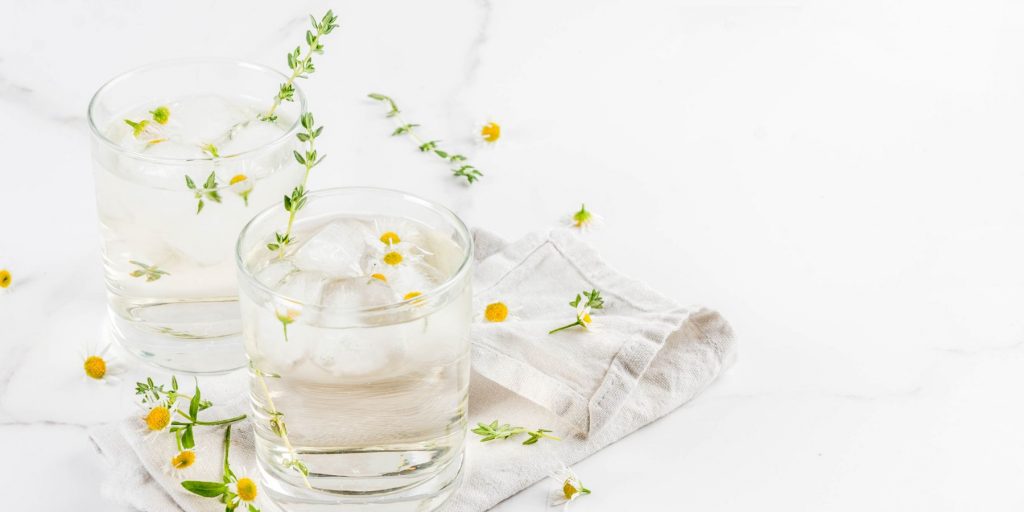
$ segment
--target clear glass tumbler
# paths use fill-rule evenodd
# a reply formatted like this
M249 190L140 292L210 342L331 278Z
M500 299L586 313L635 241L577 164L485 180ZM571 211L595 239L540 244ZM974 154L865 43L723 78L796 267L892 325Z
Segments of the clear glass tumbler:
M231 60L199 59L153 64L118 76L97 90L88 108L97 201L110 316L115 337L129 351L150 363L174 370L198 373L219 373L244 366L246 360L242 349L233 245L241 228L257 212L279 201L302 181L303 169L293 158L300 115L305 111L305 95L297 88L294 101L274 107L275 120L261 120L273 105L272 97L286 77L270 68Z
M257 458L268 496L287 510L430 510L447 498L460 479L465 438L470 355L472 239L464 224L450 211L434 203L396 191L344 187L311 193L291 225L288 213L279 205L261 212L242 230L237 248L244 344L250 361L250 389ZM295 242L284 251L268 247L290 224Z

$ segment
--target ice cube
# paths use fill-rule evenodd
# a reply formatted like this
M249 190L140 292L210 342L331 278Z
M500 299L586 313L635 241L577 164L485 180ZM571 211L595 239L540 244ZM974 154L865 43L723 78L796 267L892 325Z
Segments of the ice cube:
M170 104L170 122L164 127L173 138L197 144L220 142L234 125L256 118L252 109L238 102L233 102L225 97L217 95L196 95Z
M336 222L327 225L314 234L297 248L289 259L302 270L313 270L323 272L337 278L346 277L355 277L361 275L360 261L367 248L364 232L355 224Z
M330 280L329 276L319 271L295 270L282 279L274 290L279 294L296 302L306 305L319 305L322 299L325 286Z
M270 263L255 274L256 280L269 287L276 288L291 274L300 270L292 262L286 260L282 261L271 261Z
M403 332L406 326L401 325L370 329L325 330L324 335L310 353L314 364L334 376L361 382L373 381L393 376L402 373L405 348L410 337Z
M147 156L158 158L189 159L194 159L205 158L209 156L202 150L201 146L194 143L169 138L160 142L151 143L147 141L139 141L133 144L133 149ZM162 137L154 140L161 140Z
M415 261L408 264L397 266L390 275L389 280L396 291L403 296L412 292L417 292L424 293L432 289L442 282L443 276L434 268L422 261Z
M219 146L219 154L224 155L234 155L263 146L278 139L283 135L284 131L278 124L258 121L239 124L227 133L228 139Z
M325 286L322 303L327 308L338 310L364 308L383 305L397 302L397 296L388 284L377 279L360 276L362 277L335 279Z

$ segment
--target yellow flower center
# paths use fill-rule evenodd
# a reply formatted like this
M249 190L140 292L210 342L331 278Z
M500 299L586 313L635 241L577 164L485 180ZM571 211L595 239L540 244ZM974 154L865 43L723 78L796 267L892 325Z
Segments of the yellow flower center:
M397 233L389 231L382 234L379 239L383 243L391 245L396 244L401 242L401 240Z
M96 356L89 356L84 363L84 371L88 377L98 380L103 378L106 373L106 362L102 357Z
M196 456L194 452L190 450L185 450L173 457L171 461L172 466L177 469L184 469L190 467L195 462Z
M491 143L495 142L499 139L501 134L501 130L500 125L494 122L489 122L481 128L480 134L483 139L487 142Z
M242 174L238 174L231 178L229 182L230 186L246 180L248 179L246 175Z
M484 315L486 320L490 322L502 322L506 320L509 312L507 306L501 302L496 302L486 306Z
M257 495L257 486L254 481L247 477L243 477L237 481L237 493L240 499L247 502L251 502L254 501Z
M373 273L375 274L371 274L371 278L377 279L383 282L387 282L387 280L386 276L380 273Z
M399 252L393 251L384 255L383 260L386 264L393 266L400 264L403 260L403 256Z
M158 406L151 409L144 419L147 426L151 431L160 431L167 427L170 422L170 412L165 406Z
M592 321L591 317L589 313L585 313L581 318L584 323L589 325Z
M417 291L413 291L404 295L403 300L408 300L412 299L421 295L421 292Z
M4 269L5 270L0 270L0 288L7 288L11 284L12 278L11 274L8 270Z
M567 479L564 484L562 489L563 493L566 500L570 500L579 492L577 488L573 485L572 481Z

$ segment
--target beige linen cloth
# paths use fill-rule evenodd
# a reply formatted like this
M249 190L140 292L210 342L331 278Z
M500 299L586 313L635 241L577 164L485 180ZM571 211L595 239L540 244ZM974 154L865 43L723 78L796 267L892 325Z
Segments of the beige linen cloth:
M718 313L698 307L681 307L643 284L620 275L600 259L595 251L567 230L532 234L510 245L486 231L475 231L477 267L474 278L473 375L470 390L470 425L496 420L526 427L554 429L563 441L541 440L537 445L523 446L520 439L480 443L473 433L468 438L464 480L459 490L439 509L445 512L476 512L486 510L565 465L573 464L682 405L706 388L735 358L735 341L730 327ZM146 440L138 417L124 421L95 428L90 434L112 467L103 491L112 499L148 512L198 512L219 510L217 501L187 494L167 469L175 443ZM593 313L594 331L575 328L550 335L547 331L573 321L576 311L567 304L578 292L597 288L605 299L605 308ZM239 423L232 432L232 466L255 470L251 427ZM200 457L185 475L186 479L220 480L220 457ZM486 304L500 301L510 306L509 320L493 324L482 319ZM220 454L221 435L197 435L197 453ZM244 376L230 376L216 394L223 396L244 396ZM220 408L224 416L245 407L236 401L233 406Z

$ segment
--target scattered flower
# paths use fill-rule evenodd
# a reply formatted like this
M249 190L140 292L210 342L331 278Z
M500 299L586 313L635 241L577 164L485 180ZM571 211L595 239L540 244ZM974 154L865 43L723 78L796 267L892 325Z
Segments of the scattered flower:
M231 178L229 182L229 189L236 194L243 198L245 206L248 206L248 197L254 187L253 181L248 178L245 174L238 174Z
M509 312L507 305L501 302L495 302L486 306L484 314L485 319L489 322L503 322L508 318Z
M497 142L501 136L501 126L497 123L493 121L487 121L489 122L482 123L477 126L476 133L476 138L478 142L486 144L493 144Z
M12 281L12 275L10 271L6 269L0 269L0 289L6 289L11 285Z
M82 354L82 365L85 380L95 382L96 381L109 384L117 384L120 380L118 376L123 370L117 358L108 354L111 345L106 343L100 351L93 348L86 347Z
M591 491L585 487L574 471L563 464L561 469L551 474L551 478L556 482L557 486L552 492L552 506L562 506L564 510L568 510L570 503L584 495L591 494Z
M587 330L594 330L593 321L591 314L592 310L603 309L604 301L597 290L594 289L589 292L585 291L577 295L574 300L568 304L576 309L576 321L567 325L553 329L548 333L550 334L576 326L580 326ZM588 298L584 303L582 296Z
M569 221L569 226L584 231L600 226L602 224L603 218L586 209L585 204L581 204L581 208L570 216Z

